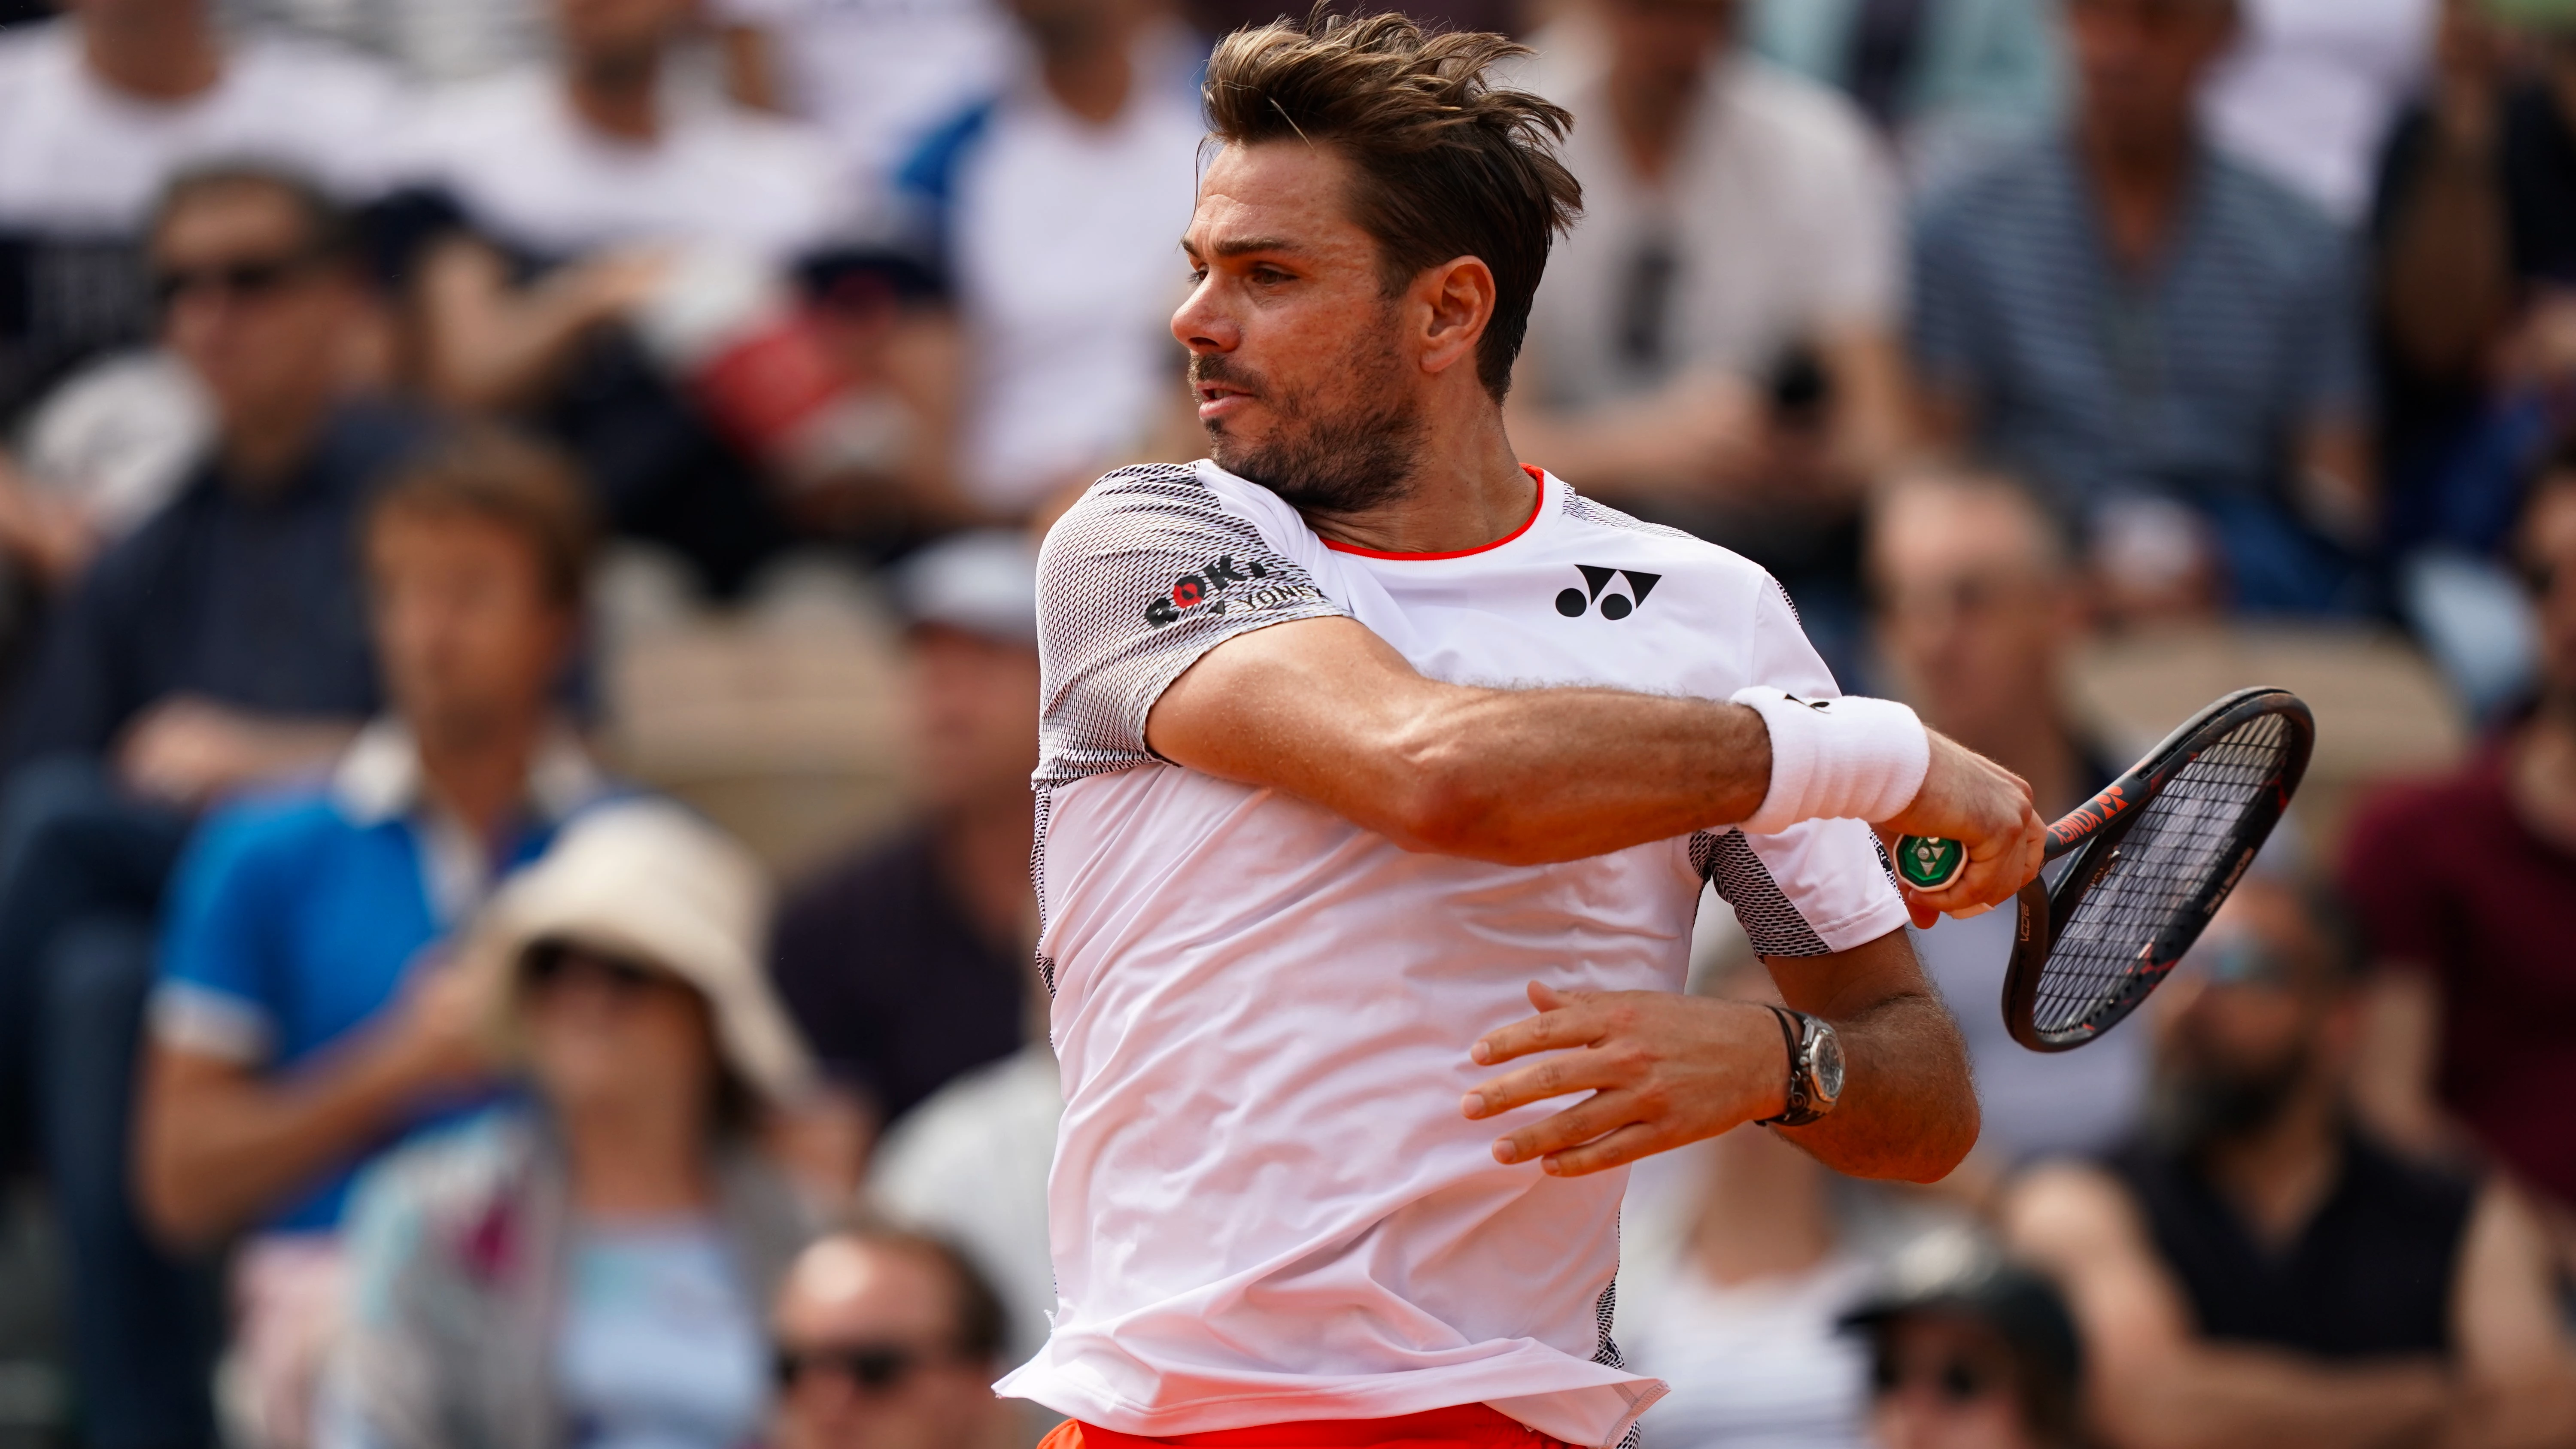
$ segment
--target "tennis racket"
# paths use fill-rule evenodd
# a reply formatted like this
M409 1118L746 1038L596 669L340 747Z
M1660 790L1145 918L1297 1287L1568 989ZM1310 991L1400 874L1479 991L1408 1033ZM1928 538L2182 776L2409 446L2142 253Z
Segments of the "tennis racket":
M2251 688L2225 696L2186 722L2125 774L2048 829L2047 860L2069 859L2052 884L2045 870L2019 893L2020 919L2002 1001L2006 1025L2016 1041L2037 1052L2064 1051L2093 1040L2135 1009L2188 951L2280 819L2303 775L2315 741L2309 707L2285 689ZM1899 878L1921 891L1940 890L1965 869L1966 852L1957 841L1909 836L1898 841L1894 858Z

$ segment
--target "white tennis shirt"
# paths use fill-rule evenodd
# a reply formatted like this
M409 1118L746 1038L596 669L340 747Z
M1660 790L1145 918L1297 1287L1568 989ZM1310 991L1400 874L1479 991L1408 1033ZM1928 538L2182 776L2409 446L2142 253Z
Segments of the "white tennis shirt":
M1497 544L1460 554L1389 556L1328 545L1274 494L1205 462L1110 473L1051 532L1041 556L1042 758L1038 773L1040 945L1067 1102L1048 1193L1058 1303L1048 1344L999 1388L1116 1432L1163 1436L1303 1420L1389 1417L1480 1401L1574 1445L1615 1445L1663 1385L1625 1369L1609 1336L1623 1170L1564 1181L1490 1155L1497 1135L1571 1105L1561 1100L1478 1122L1460 1115L1462 1093L1494 1073L1467 1056L1478 1035L1529 1015L1527 981L1569 989L1680 989L1701 881L1712 876L1764 954L1817 957L1902 929L1907 917L1872 833L1859 821L1813 821L1772 837L1708 832L1569 863L1522 868L1414 853L1305 802L1167 764L1147 749L1144 723L1158 695L1203 653L1237 634L1294 619L1351 615L1434 679L1491 686L1591 685L1720 699L1756 682L1820 698L1837 691L1776 582L1738 555L1590 502L1547 475L1530 522Z

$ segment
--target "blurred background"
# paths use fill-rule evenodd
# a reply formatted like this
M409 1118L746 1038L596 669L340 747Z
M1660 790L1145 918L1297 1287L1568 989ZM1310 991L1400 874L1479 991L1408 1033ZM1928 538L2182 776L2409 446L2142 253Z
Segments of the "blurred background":
M1046 1428L983 1387L1042 1338L1052 1297L1042 1188L1059 1104L1033 969L1034 540L1100 471L1201 453L1169 331L1202 131L1195 86L1212 39L1278 11L1240 0L0 0L0 1447L533 1446L999 1449ZM1435 0L1417 18L1523 37L1519 83L1567 105L1587 216L1552 258L1507 410L1518 451L1597 498L1744 552L1780 577L1846 689L1895 696L2069 809L2206 700L2245 683L2288 685L2316 708L2320 745L2295 812L2187 969L2134 1025L2071 1057L2013 1047L1997 1013L2009 918L1943 923L1916 942L1971 1038L1987 1126L1969 1166L1926 1190L1849 1183L1751 1128L1636 1171L1618 1338L1677 1391L1645 1420L1648 1446L2575 1445L2576 912L2576 0ZM1726 910L1703 910L1692 990L1769 990Z

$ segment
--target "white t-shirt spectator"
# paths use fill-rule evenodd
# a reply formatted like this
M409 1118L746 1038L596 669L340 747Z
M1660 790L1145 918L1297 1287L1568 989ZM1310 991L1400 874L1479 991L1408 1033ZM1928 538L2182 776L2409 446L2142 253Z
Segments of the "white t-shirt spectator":
M125 236L140 227L169 177L191 164L220 160L263 161L300 172L348 197L363 196L382 179L388 137L398 120L401 93L389 73L366 60L315 44L250 36L228 48L220 77L207 91L185 100L161 103L118 92L96 76L83 61L78 28L67 20L0 35L0 231Z
M2425 81L2439 0L2243 0L2241 43L2204 94L2204 113L2222 145L2287 182L2344 223L2357 222L2369 205L2382 146L2398 111Z
M1163 763L1145 746L1145 719L1170 681L1235 634L1303 618L1352 616L1430 677L1454 683L1599 686L1720 700L1756 682L1819 698L1839 693L1776 582L1737 554L1595 504L1544 474L1530 519L1493 545L1453 554L1393 555L1325 543L1275 494L1206 463L1124 469L1099 482L1052 531L1041 555L1040 950L1067 1102L1049 1193L1057 1310L1047 1347L999 1387L1105 1429L1166 1436L1298 1420L1389 1417L1479 1401L1574 1445L1612 1445L1662 1387L1625 1367L1611 1336L1623 1170L1564 1180L1492 1158L1492 1140L1565 1104L1468 1121L1457 1104L1489 1072L1466 1055L1477 1035L1528 1016L1527 982L1596 990L1681 988L1703 881L1713 878L1764 955L1822 958L1899 930L1905 913L1870 828L1856 820L1809 821L1774 836L1712 830L1570 863L1522 867L1414 853L1312 804Z
M1019 511L1103 468L1127 461L1181 394L1184 354L1169 332L1170 315L1186 294L1186 269L1177 245L1195 206L1198 150L1206 128L1195 81L1200 52L1183 32L1154 35L1125 110L1104 127L1070 115L1033 76L939 130L904 169L902 188L932 213L967 330L971 372L960 452L960 480L973 499L1002 512Z
M401 146L400 181L444 190L495 242L546 258L564 258L619 244L668 241L718 245L777 264L852 235L862 220L861 208L820 134L797 122L760 114L675 83L667 89L660 136L642 144L601 133L578 117L557 73L531 68L445 92L430 104Z
M1639 1311L1623 1311L1618 1324L1634 1366L1671 1382L1674 1391L1643 1420L1642 1449L1865 1449L1869 1362L1863 1343L1837 1329L1838 1317L1858 1304L1875 1283L1874 1265L1859 1257L1837 1253L1804 1272L1722 1285L1688 1262L1673 1264L1652 1295L1640 1295Z
M1819 335L1862 325L1897 331L1902 267L1901 188L1865 118L1843 96L1747 55L1715 61L1669 174L1657 185L1638 177L1609 118L1606 75L1595 65L1553 97L1581 117L1562 154L1583 185L1585 215L1552 256L1534 306L1530 333L1543 401L1582 408L1648 391L1677 372L1706 367L1761 379L1794 347Z
M825 129L862 186L884 185L933 129L1008 82L1022 48L1008 14L995 0L715 0L710 9L723 21L759 28L769 40L769 55L789 108Z
M886 1210L910 1224L941 1235L968 1253L1001 1295L1007 1317L1004 1352L1013 1364L1031 1356L1044 1341L1055 1299L1047 1225L1047 1181L1063 1106L1059 1068L1047 1044L1035 1041L1013 1055L959 1077L900 1118L873 1155L868 1188Z

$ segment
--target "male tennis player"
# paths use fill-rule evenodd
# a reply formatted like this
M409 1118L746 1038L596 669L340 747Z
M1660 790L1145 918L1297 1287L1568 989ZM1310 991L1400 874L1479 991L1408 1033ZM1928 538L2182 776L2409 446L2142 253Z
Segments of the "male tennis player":
M1977 1119L1959 1038L1906 947L1906 910L1867 822L1969 842L1964 881L1914 905L1926 913L2001 900L2036 872L2043 835L2024 785L1883 702L1840 698L1776 583L1732 553L1598 506L1512 455L1498 405L1552 236L1577 210L1577 186L1549 150L1567 118L1536 97L1486 88L1484 67L1517 49L1495 35L1425 36L1401 16L1238 33L1216 50L1205 87L1216 140L1184 246L1198 285L1177 316L1214 459L1109 474L1055 527L1042 556L1041 946L1068 1100L1049 1195L1059 1305L1048 1345L1000 1386L1072 1416L1055 1445L1617 1445L1662 1386L1623 1369L1608 1333L1623 1162L1760 1119L1845 1172L1930 1180L1965 1154ZM1678 996L1701 881L1716 880L1796 1012ZM1551 1116L1545 1098L1592 1094Z

